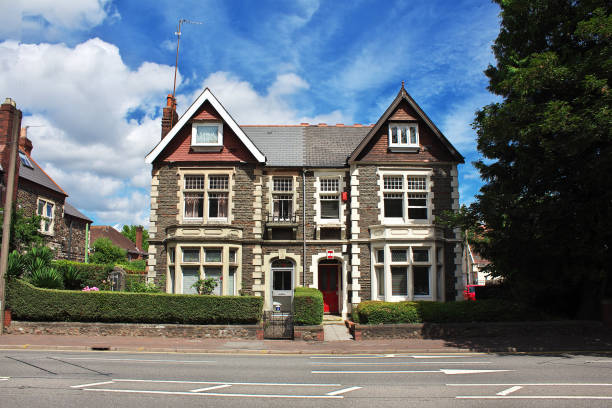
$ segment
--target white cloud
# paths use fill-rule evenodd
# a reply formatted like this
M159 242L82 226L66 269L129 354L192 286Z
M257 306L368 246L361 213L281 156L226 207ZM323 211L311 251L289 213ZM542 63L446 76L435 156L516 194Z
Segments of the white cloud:
M165 103L164 97L172 83L173 67L146 62L136 69L129 68L123 61L116 46L97 39L91 39L72 48L62 44L21 44L11 41L0 42L0 95L16 100L19 108L27 112L23 119L22 125L39 125L29 129L28 135L34 144L32 156L69 195L69 201L78 208L93 214L99 222L126 223L138 222L143 225L148 213L148 190L150 183L150 167L144 163L144 157L160 139L159 107Z
M315 123L349 123L351 119L339 110L313 116L300 115L290 103L290 98L309 88L308 84L304 79L293 73L279 75L276 79L267 89L265 93L258 93L249 82L241 80L227 72L215 72L203 81L203 87L209 87L215 95L240 125L253 124L297 124L302 122ZM192 101L196 98L200 91L185 100Z
M120 18L119 14L111 5L111 0L15 0L2 2L3 11L0 15L0 37L16 39L21 39L21 35L25 33L35 33L46 38L55 38L68 31L85 30L99 25L106 19L110 17L116 19Z

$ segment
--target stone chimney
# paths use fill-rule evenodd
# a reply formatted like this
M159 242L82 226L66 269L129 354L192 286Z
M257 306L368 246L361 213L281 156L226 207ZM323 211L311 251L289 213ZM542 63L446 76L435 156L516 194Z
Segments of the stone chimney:
M143 237L143 227L141 226L137 226L135 230L135 244L138 250L142 251Z
M20 149L26 152L28 156L30 156L33 148L33 145L30 139L27 138L27 126L23 128L21 128L21 131L19 141L19 145Z
M167 97L167 105L163 108L163 112L161 130L161 140L169 133L171 129L178 121L178 115L176 111L176 100L170 93Z
M0 206L4 207L5 189L8 184L8 174L10 159L10 145L13 132L19 132L21 126L22 112L16 108L16 103L10 98L6 98L0 107L0 164L2 167L2 173L1 200ZM14 196L16 199L17 183L19 172L20 160L16 157L15 184Z

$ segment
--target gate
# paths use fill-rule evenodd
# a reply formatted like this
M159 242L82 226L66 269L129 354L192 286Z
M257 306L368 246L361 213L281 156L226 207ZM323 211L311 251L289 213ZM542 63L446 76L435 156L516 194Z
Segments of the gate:
M264 339L293 339L293 314L285 312L263 311L263 317Z

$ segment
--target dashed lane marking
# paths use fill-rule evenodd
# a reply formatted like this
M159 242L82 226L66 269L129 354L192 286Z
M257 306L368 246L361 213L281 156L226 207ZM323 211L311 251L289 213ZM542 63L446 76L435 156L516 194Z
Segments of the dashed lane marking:
M108 384L112 384L114 382L112 381L107 381L103 382L100 382L84 384L79 385L71 386L71 388L82 388L100 385Z
M501 396L505 396L510 394L523 388L522 386L514 386L507 389L497 393L496 395Z
M191 390L189 391L194 393L212 390L217 389L227 388L233 386L229 384L221 384L223 385L219 385Z
M312 374L403 374L426 373L442 373L448 375L474 374L493 373L513 371L515 370L471 370L467 369L463 370L447 369L440 369L438 370L395 370L391 371L387 370L383 371L369 371L365 370L353 371L311 371Z

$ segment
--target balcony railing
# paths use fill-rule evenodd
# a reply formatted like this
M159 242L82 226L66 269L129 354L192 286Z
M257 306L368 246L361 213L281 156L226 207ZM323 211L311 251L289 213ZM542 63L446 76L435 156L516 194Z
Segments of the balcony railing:
M266 219L266 223L269 224L289 225L297 223L297 216L295 212L290 214L267 214Z

